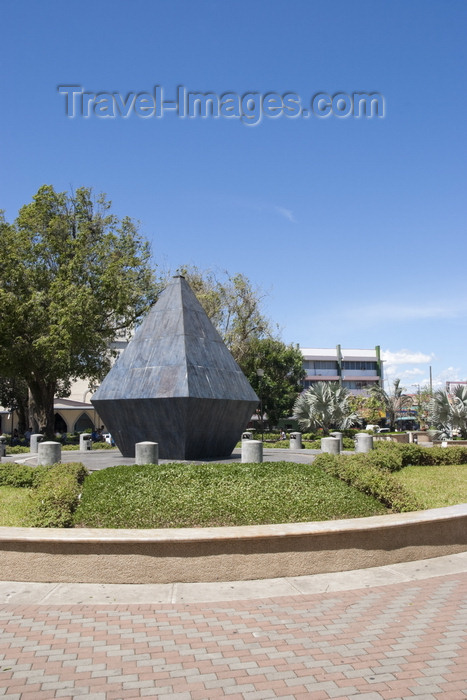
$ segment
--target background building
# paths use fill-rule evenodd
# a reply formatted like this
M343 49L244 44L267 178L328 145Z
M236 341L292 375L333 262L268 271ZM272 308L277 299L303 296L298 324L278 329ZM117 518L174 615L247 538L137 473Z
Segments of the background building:
M462 387L467 386L467 381L446 381L446 392L449 394L453 394L457 387L461 386Z
M304 388L308 388L318 381L337 381L353 395L368 395L370 388L376 384L383 386L383 367L380 352L380 345L372 349L344 349L338 344L335 348L301 348L303 359L303 366L306 372L306 376L304 380Z

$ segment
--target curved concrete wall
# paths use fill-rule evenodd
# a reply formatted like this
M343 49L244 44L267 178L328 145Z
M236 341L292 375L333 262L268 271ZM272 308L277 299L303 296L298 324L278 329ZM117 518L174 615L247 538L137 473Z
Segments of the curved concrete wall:
M371 567L428 558L467 551L467 503L442 509L347 520L276 525L187 529L134 530L0 528L0 570L2 580L48 582L149 583L225 581L298 576Z

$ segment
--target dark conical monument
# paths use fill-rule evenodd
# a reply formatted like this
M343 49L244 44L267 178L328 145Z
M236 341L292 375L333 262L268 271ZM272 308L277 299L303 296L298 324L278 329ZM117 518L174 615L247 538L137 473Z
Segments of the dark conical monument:
M92 402L123 455L128 458L134 456L136 442L153 441L159 443L159 456L166 459L199 460L229 456L260 401L228 350L183 276L176 276L166 288L92 398Z

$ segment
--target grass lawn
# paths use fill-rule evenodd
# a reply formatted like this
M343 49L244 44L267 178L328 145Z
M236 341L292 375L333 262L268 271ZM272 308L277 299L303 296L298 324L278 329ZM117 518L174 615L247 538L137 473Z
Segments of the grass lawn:
M75 515L76 527L128 528L150 528L240 525L313 521L371 516L389 512L379 502L327 474L319 468L309 465L285 462L259 464L174 464L135 466L119 466L93 473L84 481L80 504ZM410 466L392 474L428 508L439 507L467 502L467 465L449 466ZM22 526L30 503L30 489L0 486L0 526Z
M0 526L5 527L15 527L22 526L22 521L27 509L29 501L28 495L31 489L25 488L18 488L7 486L0 486Z
M426 508L435 508L467 502L467 465L444 465L440 466L408 466L397 473L397 477L405 487L414 492L420 500L424 502Z
M283 462L264 464L217 464L191 465L169 464L154 466L120 466L93 473L85 480L81 501L75 515L75 525L85 527L128 528L153 528L240 525L313 521L370 516L387 512L386 508L374 499L359 492L311 465L296 464Z

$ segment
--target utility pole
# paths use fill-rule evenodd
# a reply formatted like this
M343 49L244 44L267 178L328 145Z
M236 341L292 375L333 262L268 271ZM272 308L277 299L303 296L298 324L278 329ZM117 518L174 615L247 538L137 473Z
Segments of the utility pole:
M262 442L264 442L264 425L263 410L262 389L262 385L264 374L264 369L258 368L256 371L256 373L259 378L259 383L260 403L261 425Z

